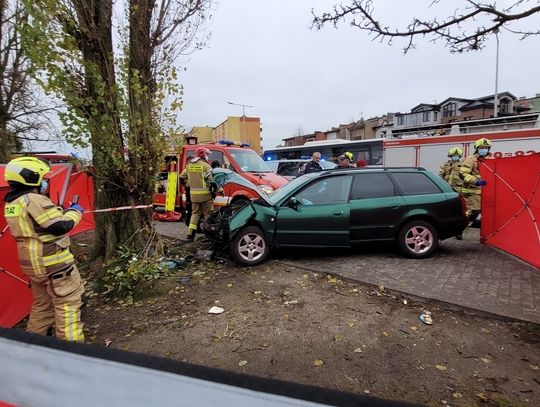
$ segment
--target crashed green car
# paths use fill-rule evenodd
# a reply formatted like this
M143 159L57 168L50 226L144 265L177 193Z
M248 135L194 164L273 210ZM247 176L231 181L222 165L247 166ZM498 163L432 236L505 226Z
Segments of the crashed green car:
M261 198L241 206L224 208L209 219L209 236L229 246L231 254L235 261L242 265L251 266L264 262L268 257L272 248L291 247L335 247L346 248L370 241L396 241L404 255L413 258L425 258L431 256L437 248L440 240L460 235L467 225L464 201L448 184L438 176L422 168L380 168L352 169L334 169L305 175L295 179L270 195L261 194Z

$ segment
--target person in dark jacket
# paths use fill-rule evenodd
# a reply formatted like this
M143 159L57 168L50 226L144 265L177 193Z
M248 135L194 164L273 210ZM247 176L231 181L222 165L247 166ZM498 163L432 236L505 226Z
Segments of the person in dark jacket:
M306 174L314 172L319 172L323 170L323 169L320 163L321 156L321 152L314 152L311 158L312 158L310 162L306 164L305 171L304 169L304 174Z

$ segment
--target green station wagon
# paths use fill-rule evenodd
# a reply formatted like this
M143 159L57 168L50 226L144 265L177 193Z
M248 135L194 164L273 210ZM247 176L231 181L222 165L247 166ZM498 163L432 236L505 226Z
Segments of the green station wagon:
M291 247L336 247L345 248L370 241L396 241L404 255L414 258L426 258L433 254L440 240L461 234L467 225L465 202L448 184L438 176L422 168L380 168L352 169L334 169L305 175L295 179L271 194L240 208L228 209L229 213L226 217L218 214L212 218L223 220L217 234L215 223L211 237L219 236L222 242L229 244L231 253L235 261L243 265L252 266L263 262L267 259L272 248Z

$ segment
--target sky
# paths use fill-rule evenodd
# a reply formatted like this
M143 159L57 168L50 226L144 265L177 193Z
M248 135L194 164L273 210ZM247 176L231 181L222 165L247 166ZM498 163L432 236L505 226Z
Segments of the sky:
M184 108L179 115L179 121L188 132L194 126L217 126L229 116L242 116L242 108L226 102L254 106L245 110L246 115L260 117L264 148L272 148L281 143L283 138L325 130L338 125L391 112L406 112L419 103L438 103L449 97L473 98L493 94L495 90L496 40L492 38L482 52L451 54L442 42L433 43L421 38L416 40L417 48L403 55L404 40L397 39L391 46L374 39L346 22L336 28L329 26L321 30L311 29L312 9L319 13L332 10L333 0L218 0L212 12L212 18L205 28L212 35L207 47L179 60L177 65L185 69L179 79L184 88ZM511 91L516 97L540 94L540 36L521 41L506 31L501 31L499 38L500 47L498 91ZM440 17L450 15L464 0L438 2L431 7L432 0L375 0L375 16L386 24L403 27L415 16L436 15ZM540 14L513 28L540 27ZM56 148L60 151L74 151L64 144ZM510 2L498 0L498 5Z
M496 40L492 38L483 51L459 55L451 54L442 42L434 44L422 39L417 40L417 48L403 55L404 40L396 40L392 46L372 40L367 34L343 22L337 29L329 26L320 30L310 29L312 18L311 10L328 12L335 3L330 0L229 0L219 2L215 8L208 29L211 33L210 45L182 62L187 69L180 79L184 87L184 108L178 119L188 130L193 126L216 126L229 116L240 116L243 108L226 103L230 102L254 106L245 109L246 115L261 117L263 148L271 148L281 143L281 139L300 133L305 134L388 112L405 112L420 103L441 102L449 96L471 98L494 94L495 88ZM520 41L508 32L500 32L499 37L499 91L510 91L516 96L533 96L540 91L540 37ZM387 0L375 0L375 11L380 20L403 26L414 16L432 13L442 15L453 10L444 5L427 8L432 0L410 0L406 2ZM540 16L526 22L531 26L540 27ZM453 0L453 8L459 3Z

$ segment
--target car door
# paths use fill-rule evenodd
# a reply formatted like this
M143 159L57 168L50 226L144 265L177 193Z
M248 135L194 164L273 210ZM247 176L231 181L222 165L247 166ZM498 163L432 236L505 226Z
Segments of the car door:
M276 217L276 231L275 240L278 246L318 246L325 247L330 246L349 247L349 216L350 212L349 199L352 176L344 174L316 179L300 190L291 195L280 208ZM295 198L297 203L294 207L290 207L291 198Z
M406 209L405 201L386 172L367 172L355 174L351 191L350 208L350 235L351 243L368 240L383 240L395 238Z

